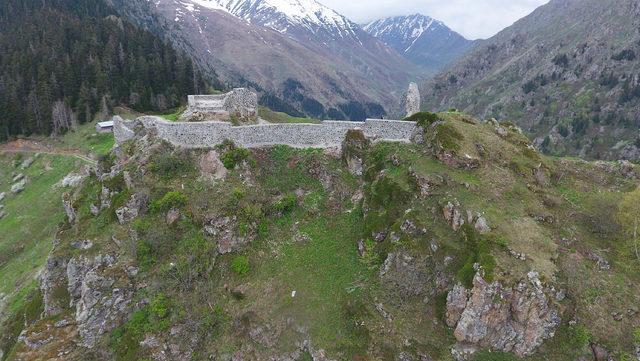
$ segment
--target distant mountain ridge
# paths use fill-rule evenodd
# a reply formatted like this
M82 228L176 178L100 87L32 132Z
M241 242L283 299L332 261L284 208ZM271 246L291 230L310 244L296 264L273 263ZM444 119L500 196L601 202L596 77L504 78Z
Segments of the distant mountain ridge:
M531 136L542 150L554 154L563 154L602 159L640 159L640 16L640 2L633 0L552 0L515 24L477 46L457 63L423 85L423 107L435 110L454 107L481 117L515 121Z
M399 106L402 93L408 83L421 76L423 71L411 64L392 49L343 16L313 0L159 0L152 2L141 0L112 0L130 19L142 25L157 29L177 45L191 54L203 68L213 68L221 79L231 84L241 84L255 88L263 95L262 102L276 110L298 113L320 118L353 119L382 116Z
M363 29L384 42L413 63L431 72L436 72L457 59L472 47L474 43L451 29L442 22L421 14L413 14L415 15L391 17L377 20L364 25Z

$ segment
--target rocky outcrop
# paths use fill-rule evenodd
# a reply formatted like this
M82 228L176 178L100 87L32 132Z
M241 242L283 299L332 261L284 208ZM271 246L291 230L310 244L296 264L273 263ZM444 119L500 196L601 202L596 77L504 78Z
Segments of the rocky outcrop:
M407 92L403 98L403 107L407 117L408 117L417 113L420 112L421 99L419 89L416 83L412 82L409 86Z
M130 198L126 204L122 207L118 208L115 213L120 224L124 224L129 222L133 220L146 210L148 202L148 195L141 193L134 193Z
M82 346L92 348L101 336L111 331L122 323L129 312L129 308L133 295L133 287L132 276L136 273L134 269L125 271L121 265L116 266L116 259L109 255L99 255L93 258L77 257L72 258L67 265L66 274L68 282L68 291L70 298L70 306L75 308L75 318Z
M74 210L73 202L69 193L64 193L62 196L62 201L65 212L67 216L67 219L70 224L74 223L77 217L76 212L75 208Z
M217 249L220 254L230 253L238 250L253 240L254 236L254 227L251 225L244 235L240 235L237 229L238 227L236 217L229 217L224 216L213 218L207 221L204 227L205 234L214 238L217 242Z
M56 256L52 253L48 257L44 268L40 276L40 289L43 296L44 312L45 317L58 314L68 305L65 304L66 298L59 295L66 295L66 269L68 260L63 257Z
M460 203L456 200L447 202L443 208L443 215L446 222L451 226L454 231L458 231L464 224L470 224L478 233L483 234L489 233L491 229L487 220L482 214L478 213L474 215L474 211L466 210L466 219L463 213Z
M505 287L498 282L489 283L483 279L479 273L474 277L472 290L466 290L460 285L456 286L449 294L447 298L446 321L449 326L454 327L454 335L460 344L489 348L505 352L512 352L521 357L530 355L541 345L544 340L553 336L555 328L559 325L560 320L558 312L546 294L552 291L545 288L540 281L536 272L529 272L528 279L520 282L514 287Z
M22 177L12 185L11 190L12 193L15 194L20 193L24 190L26 186L27 180L25 177Z
M360 176L363 174L363 160L364 152L370 144L370 142L366 137L362 130L349 130L346 135L345 139L342 144L342 160L353 175Z

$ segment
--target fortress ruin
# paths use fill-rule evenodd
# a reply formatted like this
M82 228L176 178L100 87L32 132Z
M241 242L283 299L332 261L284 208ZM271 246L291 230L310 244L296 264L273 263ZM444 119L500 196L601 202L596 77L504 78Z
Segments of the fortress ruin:
M225 94L207 95L188 95L188 107L179 120L185 122L202 121L227 121L240 124L255 123L257 116L258 101L257 94L245 88L237 88Z
M323 121L317 124L292 123L284 124L266 124L235 126L228 122L213 121L197 122L171 122L158 117L150 116L144 116L132 121L125 121L118 117L114 118L114 133L117 144L134 138L134 128L141 126L154 133L160 138L176 146L187 148L209 148L217 146L227 140L233 141L236 145L248 148L255 148L279 145L286 145L296 148L339 148L349 129L361 129L366 136L374 141L409 142L419 133L419 128L415 122L392 120L368 119L364 122L346 121Z

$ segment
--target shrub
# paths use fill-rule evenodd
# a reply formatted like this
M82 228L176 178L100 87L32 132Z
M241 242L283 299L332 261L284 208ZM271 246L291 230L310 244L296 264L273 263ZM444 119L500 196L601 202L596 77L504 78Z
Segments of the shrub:
M152 162L150 167L151 171L157 174L164 179L171 179L181 175L188 174L194 171L193 161L191 159L186 153L182 154L175 154L171 152L165 152L156 155L152 158Z
M225 143L229 149L221 155L220 159L225 167L230 170L235 169L237 165L248 159L251 155L251 153L248 149L236 147L233 144L229 145L229 143Z
M406 118L405 119L405 120L410 121L416 121L419 126L423 128L425 128L438 121L438 116L436 113L426 112L420 112L412 115Z
M143 272L151 268L156 262L155 253L153 249L149 243L145 241L142 241L137 244L136 249L136 258L138 265Z
M297 203L297 197L294 193L289 193L276 202L273 207L276 212L282 214L286 214L292 211L296 207Z
M145 333L154 333L166 330L170 325L169 317L171 313L171 307L170 302L164 294L159 293L150 303L141 309L133 313L128 321L122 326L112 332L110 345L116 355L116 359L123 360L137 359L136 356L140 347L139 343L143 340Z
M232 260L231 265L232 270L238 275L243 276L249 273L250 267L248 258L245 256L237 256Z
M177 208L181 208L187 205L188 199L185 195L178 191L170 191L165 194L162 198L153 202L150 209L152 213L160 213L169 211L171 209Z
M565 54L559 54L555 56L552 61L555 65L562 67L567 67L569 63L569 59L567 55Z
M457 274L458 279L468 288L472 287L473 279L475 275L474 264L478 263L484 271L484 279L488 281L493 281L493 271L497 263L491 253L491 243L489 239L480 235L469 224L464 224L461 229L467 255L466 261Z

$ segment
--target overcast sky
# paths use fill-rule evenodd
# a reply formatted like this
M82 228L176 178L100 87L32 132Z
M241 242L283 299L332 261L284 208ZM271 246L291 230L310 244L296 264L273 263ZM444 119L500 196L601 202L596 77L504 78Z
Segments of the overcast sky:
M454 30L470 39L487 38L492 36L501 30L528 14L541 5L547 3L549 0L318 0L322 3L336 10L357 23L365 23L383 17L421 13L442 21Z

